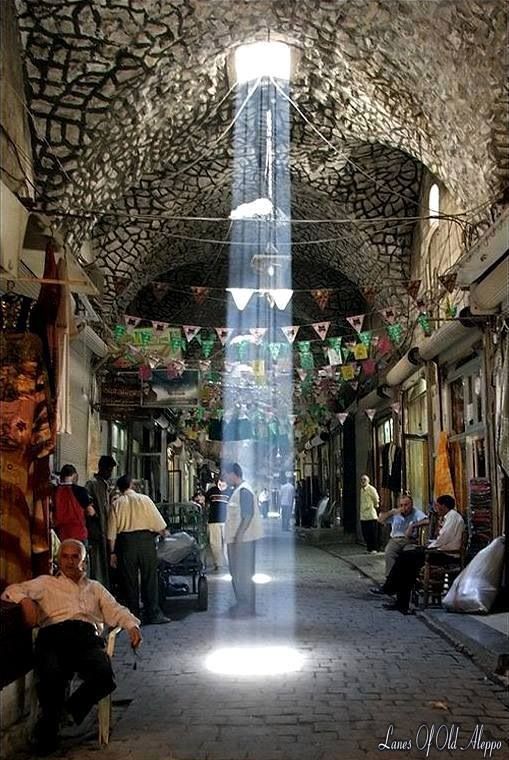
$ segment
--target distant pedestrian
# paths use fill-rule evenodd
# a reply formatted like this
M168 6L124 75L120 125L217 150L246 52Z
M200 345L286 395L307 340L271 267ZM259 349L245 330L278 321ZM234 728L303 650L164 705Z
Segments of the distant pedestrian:
M70 464L66 464L60 470L60 482L55 490L53 500L53 526L59 540L74 539L87 544L88 534L86 520L87 516L92 517L96 514L92 505L92 500L86 489L81 486L77 485L78 475L76 468Z
M104 455L99 458L98 470L85 486L92 499L95 515L87 517L87 525L89 544L89 578L100 581L105 587L110 588L109 558L108 556L107 533L108 520L110 509L110 498L113 490L110 482L116 463L114 457Z
M224 466L225 477L228 484L234 488L228 503L225 533L230 571L237 604L231 610L231 614L235 616L253 615L255 611L255 585L253 579L255 572L255 560L256 542L263 537L263 526L258 504L251 486L244 480L242 469L238 463L229 463Z
M117 486L121 495L116 499L111 508L108 526L108 539L110 543L112 566L118 567L120 584L123 590L126 604L134 615L140 618L140 579L145 624L157 624L170 622L169 618L165 617L161 611L158 598L156 535L165 533L166 525L154 502L146 495L136 493L132 488L131 479L127 474L117 479Z
M280 488L280 502L282 521L282 527L283 531L290 531L290 519L293 512L295 495L295 490L291 478L287 476L287 482Z
M264 486L260 492L258 496L258 502L260 511L263 518L265 519L268 517L269 505L269 494L268 489Z
M371 485L368 475L362 475L360 479L360 517L362 533L368 552L372 553L376 553L378 547L377 544L378 522L377 521L380 498L375 486Z

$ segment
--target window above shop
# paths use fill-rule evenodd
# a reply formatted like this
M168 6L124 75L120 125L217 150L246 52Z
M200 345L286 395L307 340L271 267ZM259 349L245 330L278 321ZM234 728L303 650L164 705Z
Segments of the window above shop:
M431 187L429 192L428 199L428 215L430 218L430 225L438 224L440 211L440 190L438 185L435 182Z
M464 434L483 426L484 422L482 388L482 369L478 366L474 368L466 369L464 374L459 375L449 382L450 431L452 435L459 435Z

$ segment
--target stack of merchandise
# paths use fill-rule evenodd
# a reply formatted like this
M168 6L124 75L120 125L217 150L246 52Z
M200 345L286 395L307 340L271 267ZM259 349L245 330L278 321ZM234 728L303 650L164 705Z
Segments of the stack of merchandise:
M475 478L470 480L469 489L468 526L469 537L468 546L468 557L471 558L492 541L492 491L490 481L484 478Z

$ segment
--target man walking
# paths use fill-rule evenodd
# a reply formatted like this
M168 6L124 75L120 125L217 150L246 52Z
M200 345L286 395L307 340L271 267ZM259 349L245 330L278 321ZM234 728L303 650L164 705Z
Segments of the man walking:
M89 573L90 577L97 580L109 589L110 585L107 539L107 530L110 507L111 486L109 482L116 464L115 458L103 454L99 460L97 473L86 483L85 487L92 499L95 515L88 518L87 522L89 546Z
M82 682L65 703L66 710L76 724L80 724L94 705L116 688L111 663L100 635L103 622L112 627L120 626L128 631L132 647L137 648L142 640L138 619L118 603L100 583L87 579L84 569L87 549L79 540L67 539L61 543L58 556L59 572L56 576L42 575L32 580L8 586L2 595L2 600L20 604L25 621L30 627L41 626L35 645L35 670L37 678L37 691L41 709L41 717L35 728L36 751L41 755L52 754L58 747L58 727L64 705L67 685L74 673L78 673Z
M220 477L216 485L214 485L207 491L205 496L208 508L208 535L210 551L212 555L214 565L213 568L215 572L225 564L224 536L224 527L226 519L227 507L229 499L229 491L226 482Z
M253 489L243 478L243 473L239 463L228 463L223 468L228 485L234 489L229 499L225 527L225 537L232 583L237 603L231 610L232 616L247 616L255 614L255 585L253 579L255 572L255 557L256 541L263 537L263 531L262 520Z
M127 474L116 480L120 495L113 504L110 513L107 536L110 544L112 565L118 568L120 582L126 602L130 610L139 617L140 613L140 586L139 575L141 580L141 593L145 624L158 624L171 622L164 616L159 606L157 575L157 556L155 540L157 534L165 534L166 524L154 503L148 496L136 493L131 487L131 479Z
M290 531L290 519L293 511L295 494L295 489L293 485L291 477L287 476L287 482L280 488L280 500L282 520L282 527L283 531Z

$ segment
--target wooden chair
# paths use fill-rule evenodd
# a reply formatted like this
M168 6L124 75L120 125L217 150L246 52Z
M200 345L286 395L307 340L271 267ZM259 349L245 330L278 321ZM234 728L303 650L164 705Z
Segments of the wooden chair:
M102 699L98 704L98 740L100 748L108 745L111 731L112 701L112 693ZM30 713L29 724L31 732L35 724L38 712L38 703L35 684L35 679L32 679L29 698L30 702ZM106 639L106 651L111 660L113 658L117 634L122 630L120 627L115 627L108 632ZM35 642L39 629L34 627L33 632L33 642ZM69 685L71 686L72 680Z
M425 562L419 578L422 595L422 608L427 608L431 596L432 603L440 607L442 597L445 591L449 589L452 582L461 572L465 565L467 537L467 531L464 529L461 548L457 551L443 552L436 549L427 549L425 553ZM442 563L445 555L449 561L445 565Z

